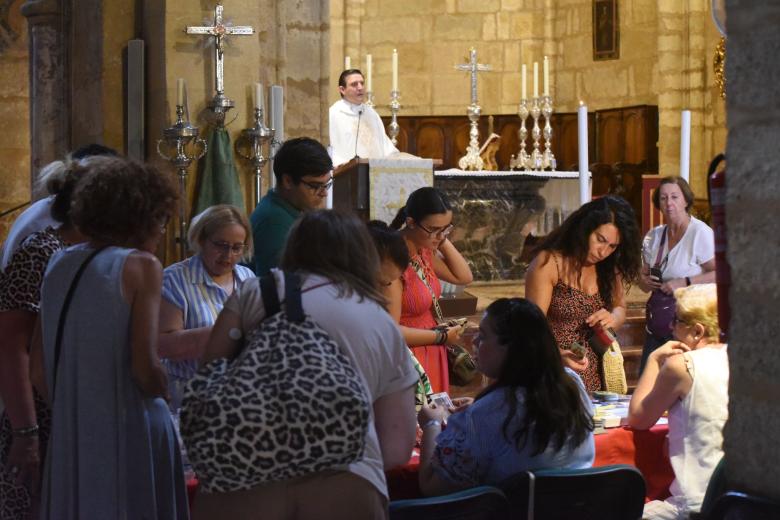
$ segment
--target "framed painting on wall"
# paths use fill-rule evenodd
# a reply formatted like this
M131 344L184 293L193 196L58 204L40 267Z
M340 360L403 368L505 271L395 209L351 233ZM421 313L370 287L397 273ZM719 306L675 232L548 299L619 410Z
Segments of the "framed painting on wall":
M594 61L619 59L619 31L618 0L593 0L593 57Z

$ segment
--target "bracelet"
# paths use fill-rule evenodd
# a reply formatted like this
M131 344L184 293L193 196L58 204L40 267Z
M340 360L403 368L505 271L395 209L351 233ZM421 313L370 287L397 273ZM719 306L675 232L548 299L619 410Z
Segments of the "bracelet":
M435 419L431 419L421 426L421 430L425 430L430 427L433 426L441 427L441 423L439 420Z
M690 286L691 285L691 281L690 277L685 276L687 277L685 277L686 286Z
M436 335L435 339L434 340L434 344L439 345L445 345L447 341L447 333L443 330L439 329L435 329Z
M32 426L22 428L14 429L12 431L12 437L20 437L24 438L29 437L34 437L38 435L39 431L39 427L37 424Z

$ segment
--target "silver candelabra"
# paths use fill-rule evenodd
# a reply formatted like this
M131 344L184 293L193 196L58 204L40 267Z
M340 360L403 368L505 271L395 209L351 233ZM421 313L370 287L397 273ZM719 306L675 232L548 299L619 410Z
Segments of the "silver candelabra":
M483 162L479 152L479 138L478 123L481 112L481 107L473 102L468 108L467 114L470 121L469 144L466 151L466 155L459 160L458 165L461 170L467 170L478 171L483 169Z
M391 90L391 100L389 105L391 112L391 121L388 127L388 134L393 145L397 147L397 137L400 131L400 127L397 121L397 115L400 109L401 105L399 101L400 94L398 90ZM370 95L369 100L374 96Z
M518 133L520 144L520 148L517 155L513 155L510 160L510 169L517 170L533 170L556 169L556 160L552 151L552 132L551 120L553 109L553 103L551 95L521 100L518 112L521 123ZM530 154L526 152L526 141L528 134L526 123L529 115L533 121L531 132L533 143L533 148ZM544 151L541 150L541 141L544 137ZM545 125L540 126L540 120L543 116Z
M254 169L254 206L258 204L262 195L262 171L271 154L270 147L273 143L274 129L268 128L264 122L264 114L262 108L256 107L254 113L254 127L243 129L235 144L236 153L241 157L251 163ZM267 142L269 146L267 155L264 155L263 149Z
M369 107L374 107L374 95L373 91L367 91L366 94L366 100L364 104Z
M175 124L163 130L163 138L157 141L157 151L160 156L174 165L177 170L177 175L179 179L180 201L179 208L179 245L180 259L184 259L186 255L187 218L186 211L187 184L188 168L192 162L204 156L207 150L207 142L199 137L199 129L191 125L189 121L184 120L185 109L183 105L176 105L177 120ZM163 149L167 147L167 154Z

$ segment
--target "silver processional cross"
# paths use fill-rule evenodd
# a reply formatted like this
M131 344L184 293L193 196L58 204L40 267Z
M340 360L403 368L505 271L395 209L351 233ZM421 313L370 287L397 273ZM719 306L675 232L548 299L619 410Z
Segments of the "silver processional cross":
M224 24L223 17L223 6L217 3L214 13L214 22L212 26L190 26L186 27L186 34L205 35L215 38L215 84L217 93L209 106L210 106L215 113L222 113L222 118L224 121L224 111L228 110L234 106L233 101L227 98L224 94L224 40L229 35L250 35L254 34L254 29L250 26L228 26Z
M481 114L481 108L478 104L477 99L477 73L481 71L491 71L490 65L477 63L477 50L473 46L470 50L469 63L456 65L456 69L470 72L471 78L471 102L467 112L470 122L470 138L469 145L465 156L460 159L458 165L463 170L481 170L483 166L483 162L479 154L479 140L478 121Z

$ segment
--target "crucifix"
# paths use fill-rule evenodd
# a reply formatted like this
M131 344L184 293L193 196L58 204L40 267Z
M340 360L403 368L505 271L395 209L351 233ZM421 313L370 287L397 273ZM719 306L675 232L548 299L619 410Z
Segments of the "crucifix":
M466 155L459 160L459 167L464 170L481 170L483 166L483 162L479 155L479 140L478 121L481 114L481 108L477 102L477 73L483 71L491 71L491 66L477 63L477 51L473 46L470 50L470 56L469 63L456 65L456 69L470 72L471 86L471 103L467 111L470 122L470 140L467 149Z
M234 102L224 95L224 40L229 35L250 35L254 34L254 29L250 26L228 26L224 24L223 17L223 6L217 3L214 13L214 22L212 26L190 26L186 27L186 34L205 35L215 38L215 76L216 94L209 106L217 116L218 122L224 123L224 117L226 111L234 107Z

